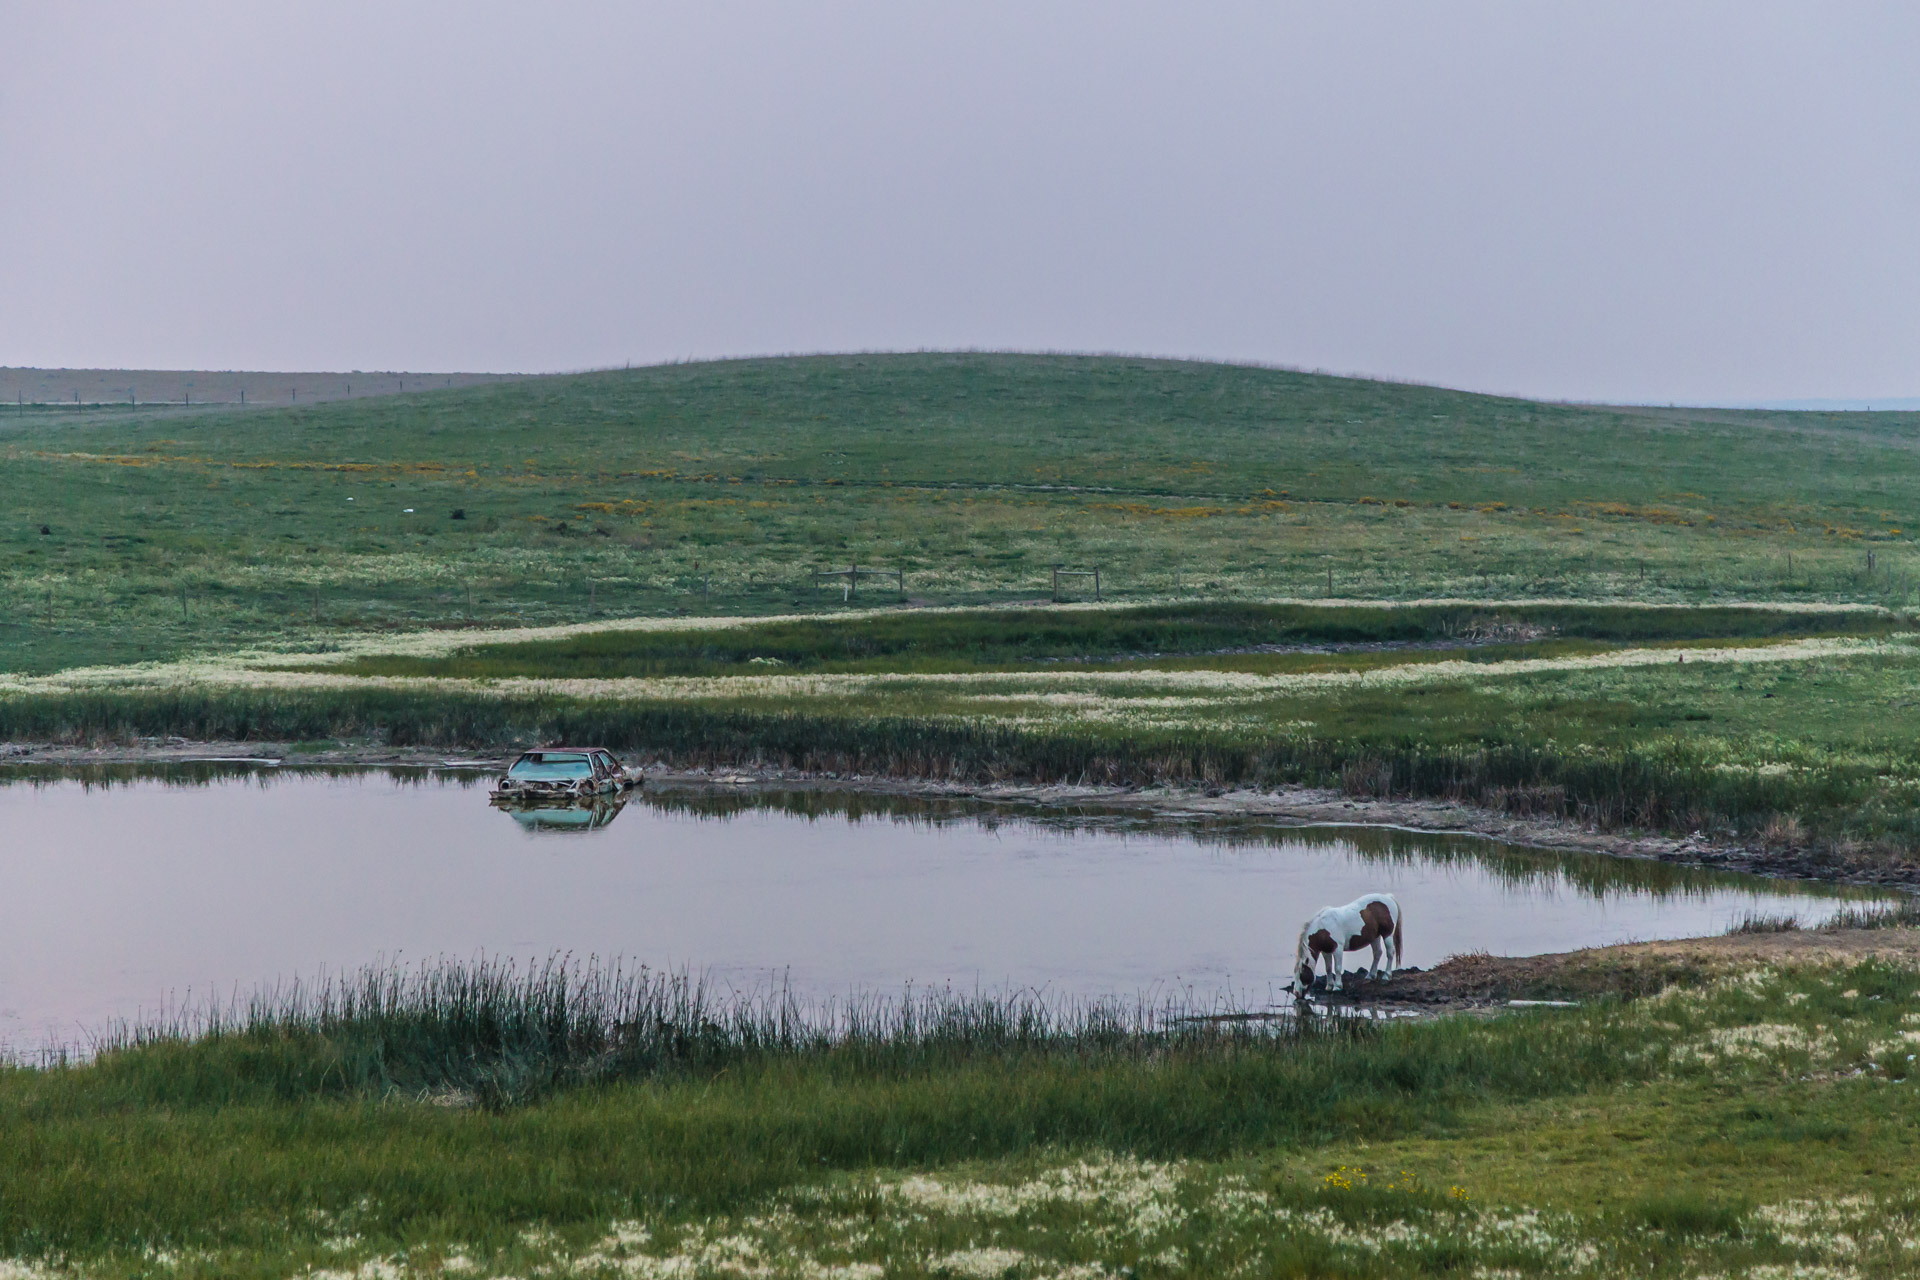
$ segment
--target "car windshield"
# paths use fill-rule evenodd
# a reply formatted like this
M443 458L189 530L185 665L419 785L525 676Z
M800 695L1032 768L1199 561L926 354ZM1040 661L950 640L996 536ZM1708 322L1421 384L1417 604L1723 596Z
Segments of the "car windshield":
M532 781L569 781L593 776L589 756L582 753L565 753L545 752L524 754L510 769L508 776L514 779Z

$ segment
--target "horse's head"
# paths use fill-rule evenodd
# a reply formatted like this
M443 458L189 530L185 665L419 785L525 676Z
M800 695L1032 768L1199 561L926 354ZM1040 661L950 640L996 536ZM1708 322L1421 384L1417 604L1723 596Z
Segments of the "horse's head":
M1297 943L1295 977L1298 990L1303 994L1311 989L1313 981L1313 960L1308 939L1312 924L1311 920L1302 926Z

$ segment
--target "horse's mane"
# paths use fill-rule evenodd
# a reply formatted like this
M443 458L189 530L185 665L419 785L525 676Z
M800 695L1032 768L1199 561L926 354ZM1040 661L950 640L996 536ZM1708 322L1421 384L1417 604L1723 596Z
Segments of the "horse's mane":
M1296 956L1296 968L1308 962L1308 938L1314 919L1320 914L1316 911L1315 916L1309 918L1301 927L1297 941Z

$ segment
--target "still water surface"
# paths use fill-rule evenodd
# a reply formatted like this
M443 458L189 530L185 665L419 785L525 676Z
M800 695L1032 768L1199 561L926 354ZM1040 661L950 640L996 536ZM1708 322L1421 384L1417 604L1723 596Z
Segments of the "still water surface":
M838 795L653 792L566 830L536 825L488 806L482 776L441 771L307 771L178 767L77 773L0 771L0 1042L18 1049L81 1041L111 1021L327 970L448 956L544 957L556 951L692 969L741 988L782 980L813 996L915 984L1036 987L1085 996L1178 988L1264 1003L1285 983L1299 922L1315 908L1382 888L1405 908L1408 963L1426 966L1465 949L1520 955L1622 941L1718 932L1749 911L1821 919L1842 903L1832 890L1628 860L1538 853L1480 840L1341 828L1289 828L1253 821L1189 823L1117 815Z

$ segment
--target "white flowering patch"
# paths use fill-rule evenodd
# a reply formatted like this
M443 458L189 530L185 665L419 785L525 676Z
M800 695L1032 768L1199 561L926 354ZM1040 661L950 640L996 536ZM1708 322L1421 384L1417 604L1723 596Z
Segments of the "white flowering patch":
M1818 1064L1828 1063L1838 1051L1838 1041L1829 1031L1811 1030L1788 1024L1759 1024L1715 1029L1700 1043L1692 1047L1694 1052L1702 1063L1711 1064L1721 1057L1771 1061L1790 1054L1803 1054Z
M1439 1192L1404 1173L1372 1177L1362 1168L1342 1166L1316 1182L1255 1187L1246 1178L1197 1165L1113 1159L1074 1162L1014 1182L923 1176L860 1178L779 1196L757 1212L688 1222L615 1220L586 1240L547 1228L530 1228L499 1253L461 1246L290 1270L288 1280L410 1280L444 1275L490 1280L573 1277L591 1280L874 1280L905 1273L963 1280L1120 1280L1124 1276L1199 1274L1227 1278L1268 1276L1309 1255L1339 1273L1398 1275L1444 1271L1478 1277L1608 1277L1631 1273L1652 1247L1682 1266L1668 1274L1731 1279L1908 1275L1920 1270L1920 1242L1912 1209L1863 1196L1790 1200L1755 1208L1732 1235L1677 1237L1621 1224L1609 1215L1475 1206L1461 1187ZM97 1273L61 1264L0 1258L0 1280L81 1280ZM220 1274L220 1258L145 1253L142 1274ZM1714 1265L1731 1251L1744 1265Z
M416 1273L399 1262L383 1258L375 1258L364 1261L350 1270L320 1270L307 1273L311 1280L405 1280Z
M998 1280L1021 1266L1027 1255L1017 1250L1002 1248L971 1248L954 1252L931 1260L928 1268L938 1273L955 1275L968 1280Z
M0 1280L58 1280L62 1276L70 1273L55 1270L36 1263L15 1259L0 1259Z
M1799 1199L1758 1207L1751 1216L1752 1225L1779 1245L1809 1255L1805 1261L1757 1268L1749 1274L1758 1277L1856 1275L1855 1266L1877 1261L1876 1274L1911 1274L1920 1268L1920 1245L1912 1212L1890 1212L1887 1206L1869 1196L1857 1195L1826 1200ZM1890 1263L1893 1270L1881 1271Z

